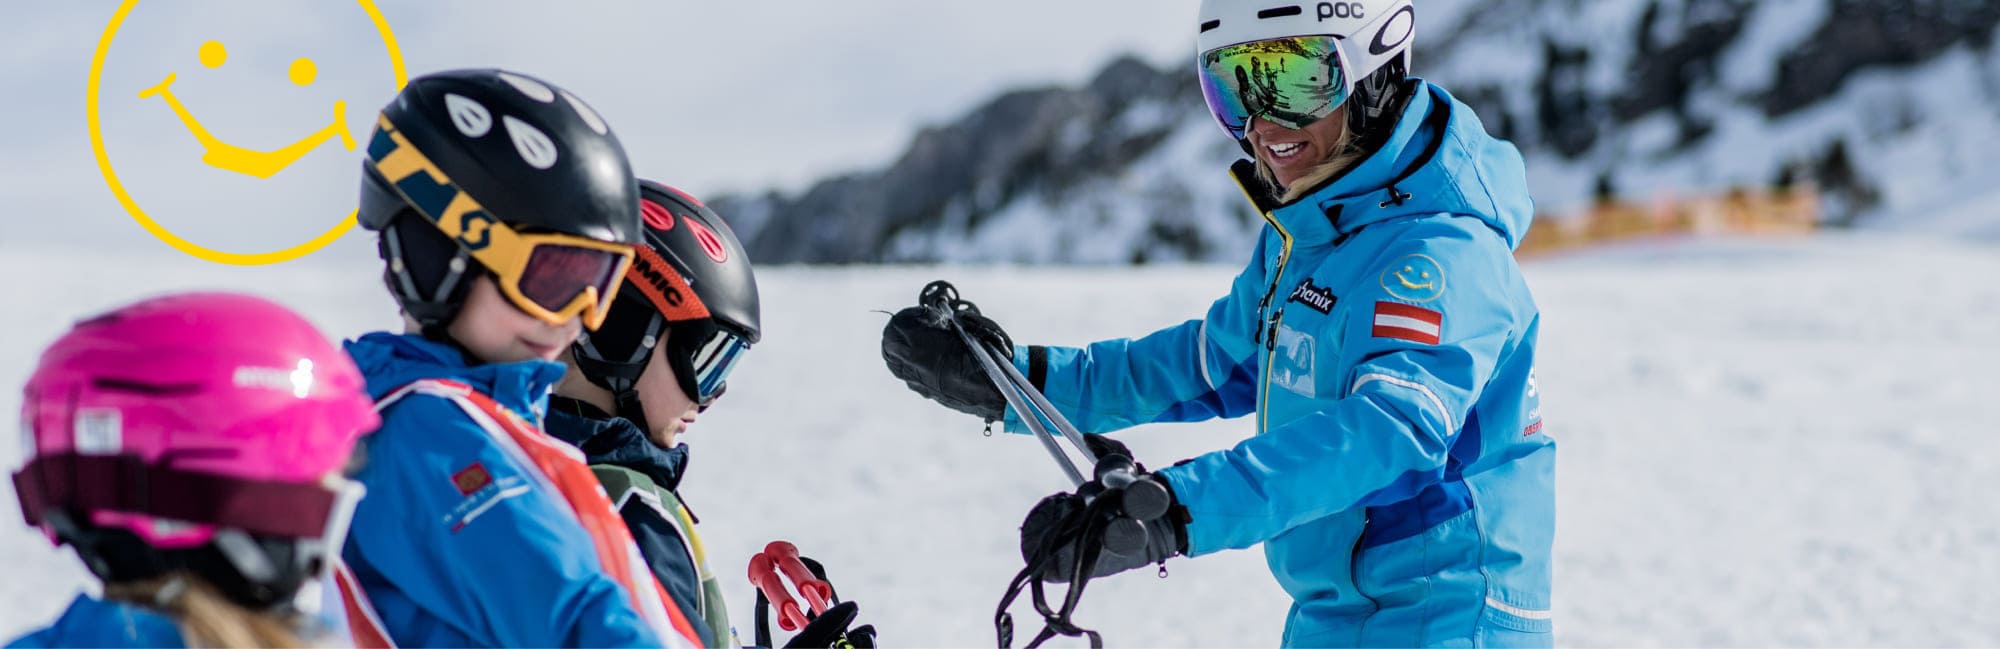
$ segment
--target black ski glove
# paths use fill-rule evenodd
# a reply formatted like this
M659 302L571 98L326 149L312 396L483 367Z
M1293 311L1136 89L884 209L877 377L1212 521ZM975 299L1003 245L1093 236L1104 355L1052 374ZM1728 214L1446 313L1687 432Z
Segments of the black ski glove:
M784 645L786 649L803 648L841 648L872 649L875 645L875 628L871 625L849 628L858 615L858 606L852 601L834 605L811 621Z
M1125 488L1137 490L1155 484L1166 496L1165 513L1150 520L1137 520L1126 514L1122 501L1125 491L1108 489L1103 482L1104 468L1130 462L1131 452L1121 443L1101 435L1085 435L1091 449L1099 458L1097 477L1074 492L1057 493L1043 499L1030 511L1022 526L1021 550L1029 566L1040 565L1036 576L1046 582L1064 583L1071 580L1078 557L1092 547L1098 553L1088 576L1094 578L1147 566L1186 552L1188 513L1178 502L1166 480L1145 470L1143 465L1130 464L1139 482ZM1137 530L1143 530L1143 541L1139 541Z
M895 313L883 331L882 354L889 371L919 394L949 408L979 417L989 422L1002 419L1008 404L950 322L954 312L959 321L976 340L1000 350L1007 363L1012 361L1013 343L1000 326L982 315L972 303L958 299L955 289L947 282L937 281L925 286L918 304Z

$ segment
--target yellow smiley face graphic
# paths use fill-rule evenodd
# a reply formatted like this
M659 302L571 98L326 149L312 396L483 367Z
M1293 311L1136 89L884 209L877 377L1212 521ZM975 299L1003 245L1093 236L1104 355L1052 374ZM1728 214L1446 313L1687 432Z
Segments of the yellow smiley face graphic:
M1420 254L1410 254L1396 259L1385 268L1381 276L1381 286L1392 297L1414 303L1422 303L1434 300L1443 294L1445 283L1445 273L1443 267L1433 258Z
M198 62L201 68L217 71L232 62L228 45L221 39L203 40L189 58L163 57L160 82L136 90L136 100L157 105L170 113L200 147L199 164L247 178L268 179L291 166L305 156L335 140L348 152L358 145L348 124L345 98L331 101L331 119L313 118L316 128L300 128L300 134L281 147L265 150L243 146L212 130L174 92L174 83L182 76L174 61ZM149 216L120 179L107 148L101 116L105 92L104 74L106 59L122 26L140 0L124 0L106 26L93 57L88 81L86 107L89 131L97 164L110 189L129 214L152 235L180 251L211 262L240 265L264 265L292 260L314 252L339 238L356 224L356 212L350 208L332 227L303 243L265 253L233 253L208 248L179 236ZM355 0L375 28L387 55L396 90L402 89L407 77L399 46L385 18L371 0ZM308 56L292 58L284 75L295 87L311 87L318 79L320 65ZM133 97L116 88L110 89L112 97ZM329 217L338 215L338 210L330 210ZM226 134L226 125L217 127Z

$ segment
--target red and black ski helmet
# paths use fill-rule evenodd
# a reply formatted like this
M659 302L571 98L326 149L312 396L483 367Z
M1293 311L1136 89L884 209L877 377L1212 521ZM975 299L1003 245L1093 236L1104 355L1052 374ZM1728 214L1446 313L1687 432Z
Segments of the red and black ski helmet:
M643 238L625 282L602 327L579 338L571 347L582 376L617 396L621 417L638 420L634 387L665 332L669 358L688 397L705 406L722 390L722 380L740 352L761 339L761 311L756 280L745 248L723 218L690 194L643 178L639 183Z

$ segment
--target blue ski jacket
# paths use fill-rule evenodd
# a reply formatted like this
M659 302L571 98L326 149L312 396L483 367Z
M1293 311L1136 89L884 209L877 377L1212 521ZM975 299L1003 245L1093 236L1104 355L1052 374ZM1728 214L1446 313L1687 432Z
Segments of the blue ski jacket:
M1489 136L1473 112L1434 84L1419 83L1396 129L1372 155L1317 192L1289 204L1271 205L1246 160L1233 170L1267 221L1250 263L1205 316L1137 339L1107 340L1079 348L1018 348L1014 361L1081 430L1098 434L1146 423L1256 415L1254 437L1159 472L1191 515L1187 552L1192 556L1262 544L1272 573L1294 600L1283 637L1286 646L1550 646L1550 556L1554 525L1555 444L1543 428L1533 368L1539 313L1511 253L1533 219L1523 162L1513 145ZM1017 413L1008 413L1010 431L1023 431Z
M461 408L445 399L413 393L382 412L382 428L362 441L366 461L355 476L369 491L357 507L342 556L374 606L391 638L400 646L662 646L662 641L632 606L625 588L603 571L589 535L575 520L561 494L537 487L530 471L494 442ZM420 378L448 379L466 384L526 418L540 419L550 390L564 372L563 364L539 361L470 366L456 348L409 334L373 333L345 345L367 379L370 395L378 399Z
M4 645L8 649L29 649L65 647L185 647L185 641L177 623L165 615L138 605L123 602L102 600L80 593L59 618L50 626L15 639Z

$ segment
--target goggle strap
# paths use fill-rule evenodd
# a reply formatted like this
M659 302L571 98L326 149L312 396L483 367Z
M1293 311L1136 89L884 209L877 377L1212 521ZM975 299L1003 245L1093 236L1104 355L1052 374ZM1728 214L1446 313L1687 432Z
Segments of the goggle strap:
M325 532L326 516L337 495L316 484L240 479L149 464L134 455L91 455L60 453L37 457L14 476L15 486L21 492L24 519L37 524L50 512L66 509L80 511L117 511L303 539Z
M627 285L637 289L657 311L672 321L686 321L708 318L710 314L687 280L677 269L686 266L670 248L664 251L675 260L671 263L659 254L661 249L650 246L639 246L634 251L634 258L626 273ZM679 305L672 304L668 298L669 292L678 294L681 300Z

